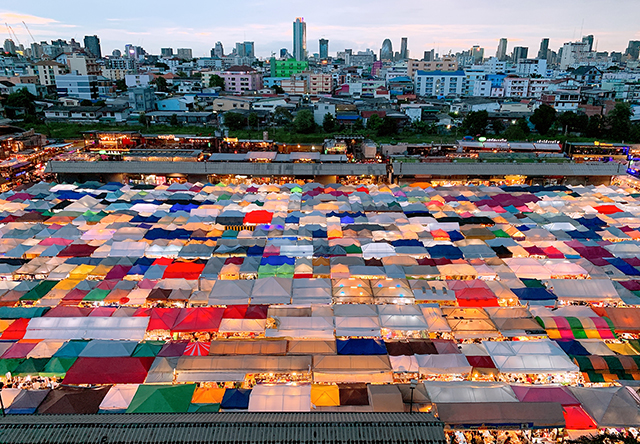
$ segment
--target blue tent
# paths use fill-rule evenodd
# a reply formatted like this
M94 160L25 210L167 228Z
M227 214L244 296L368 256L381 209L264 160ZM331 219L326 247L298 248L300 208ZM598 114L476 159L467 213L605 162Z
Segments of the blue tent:
M337 339L337 355L386 355L387 351L383 341L378 339L350 338L352 339Z
M42 402L51 390L49 388L44 390L22 390L13 401L11 405L6 411L7 414L31 414L35 413L38 407Z
M221 408L226 409L248 409L249 402L250 396L252 389L226 389L221 403Z
M563 351L569 355L578 356L587 356L591 355L578 341L574 340L556 340L557 344L563 349Z
M553 300L557 300L557 296L547 290L548 289L537 287L532 288L520 288L510 290L522 301L530 301Z
M427 249L431 258L463 259L463 253L459 248L449 245L437 245L432 247L428 247Z

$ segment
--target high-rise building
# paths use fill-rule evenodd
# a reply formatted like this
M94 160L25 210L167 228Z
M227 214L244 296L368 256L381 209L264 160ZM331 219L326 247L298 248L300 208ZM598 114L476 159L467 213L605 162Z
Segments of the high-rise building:
M506 38L501 38L497 49L496 56L497 57L499 61L505 61L507 57L507 43L508 43Z
M587 52L591 52L593 50L594 36L592 35L582 36L582 41L583 43L587 43Z
M543 38L540 45L537 58L540 59L547 59L547 57L549 49L549 38Z
M161 57L165 58L169 58L173 57L173 49L171 48L161 48Z
M328 46L329 42L328 39L320 39L319 42L319 55L320 59L327 59L328 57Z
M212 56L218 57L220 58L224 57L224 51L223 44L219 41L217 42L216 42L215 46L212 52Z
M31 44L31 57L35 59L39 59L42 57L43 53L42 45L35 42L34 42L32 43Z
M484 48L477 46L479 45L475 45L470 49L470 54L473 58L473 63L476 64L481 64L484 58Z
M287 48L281 48L279 54L280 52L280 58L283 59L287 59L291 58Z
M380 60L385 61L392 61L394 57L392 43L390 39L385 39L382 44L382 46L380 50Z
M423 60L428 62L436 60L435 59L435 49L431 49L430 51L424 51Z
M94 57L98 59L102 58L101 52L100 39L96 34L92 36L84 36L84 46L87 51Z
M15 44L12 39L5 39L3 47L5 53L15 54L16 52L16 48Z
M401 42L400 57L403 61L409 58L408 44L408 38L406 37L402 37Z
M516 46L513 50L513 54L512 56L513 62L517 63L519 61L527 58L528 56L528 47L524 47Z
M306 60L307 56L306 35L306 24L302 17L298 17L293 24L293 55L296 60L301 61Z
M633 60L638 60L640 57L640 41L629 41L629 43L624 55L627 56Z
M177 54L176 54L179 59L188 60L194 59L193 58L192 53L192 49L190 48L178 48L177 50Z

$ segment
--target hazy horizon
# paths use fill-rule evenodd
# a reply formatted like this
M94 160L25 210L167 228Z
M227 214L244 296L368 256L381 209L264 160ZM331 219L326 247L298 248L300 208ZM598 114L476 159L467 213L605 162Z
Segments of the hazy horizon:
M638 0L615 0L612 5L620 14L603 14L601 2L594 0L573 1L565 0L539 0L536 5L525 10L516 2L501 0L460 0L455 7L431 0L400 0L394 3L378 0L342 2L331 0L309 4L290 0L254 1L241 0L216 6L205 2L191 2L177 9L175 1L159 0L152 3L112 1L107 8L74 2L47 2L43 0L32 0L26 4L0 10L0 20L10 25L22 44L28 46L32 41L22 22L26 22L36 42L60 38L81 41L86 34L100 36L103 55L108 55L116 48L122 51L127 43L142 46L148 53L159 54L161 47L192 48L194 57L208 56L217 41L222 41L226 53L230 53L236 41L254 41L256 56L267 57L285 47L292 53L292 24L296 17L303 17L307 23L307 47L310 55L318 51L318 38L329 38L329 51L332 55L347 48L360 52L370 48L377 54L384 38L392 39L394 52L399 50L401 37L408 37L410 57L421 58L424 51L434 48L440 54L462 51L477 45L485 48L485 56L494 55L500 38L505 37L509 40L508 53L516 46L529 47L529 57L536 57L541 38L550 38L549 48L555 51L565 42L579 40L584 35L594 34L594 45L600 51L625 51L629 40L640 40L640 28L634 23L640 9ZM10 37L5 27L4 38ZM609 2L606 6L609 11L612 6Z

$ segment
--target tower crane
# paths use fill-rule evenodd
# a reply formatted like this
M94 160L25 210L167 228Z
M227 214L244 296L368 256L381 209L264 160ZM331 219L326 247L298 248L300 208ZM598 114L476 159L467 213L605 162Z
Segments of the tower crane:
M23 20L22 22L29 35L30 36L33 43L37 43L36 42L26 23Z
M19 47L21 44L19 40L12 27L6 23L5 24L9 32L9 37L11 38L13 33L13 37L18 45Z

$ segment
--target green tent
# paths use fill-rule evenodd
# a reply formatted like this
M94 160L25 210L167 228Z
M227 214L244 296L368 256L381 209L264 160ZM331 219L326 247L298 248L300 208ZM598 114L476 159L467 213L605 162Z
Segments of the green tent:
M31 300L33 301L38 300L45 296L54 286L58 284L59 281L54 281L46 280L41 282L35 287L22 296L19 300Z
M49 307L14 307L2 306L0 309L0 319L11 319L42 317L49 309Z
M205 403L193 403L189 405L188 412L191 413L202 413L219 412L220 408L220 404L218 403L209 404Z
M492 232L496 238L510 238L510 237L506 232L501 229L499 229L492 231Z
M84 296L83 301L103 301L107 296L110 292L112 290L101 289L97 288L93 288L88 294Z
M16 369L12 372L13 376L21 376L38 375L43 372L46 365L50 360L50 358L27 358L15 368Z
M0 359L0 375L4 375L7 373L13 373L15 370L25 359L19 358L21 359Z
M194 384L182 384L178 385L140 385L137 390L135 395L127 409L126 413L183 413L188 411L196 385Z
M155 357L162 348L165 343L164 341L143 341L139 343L131 356L134 357Z
M56 377L64 377L69 369L73 364L76 361L77 357L54 357L49 360L40 374L41 376Z

